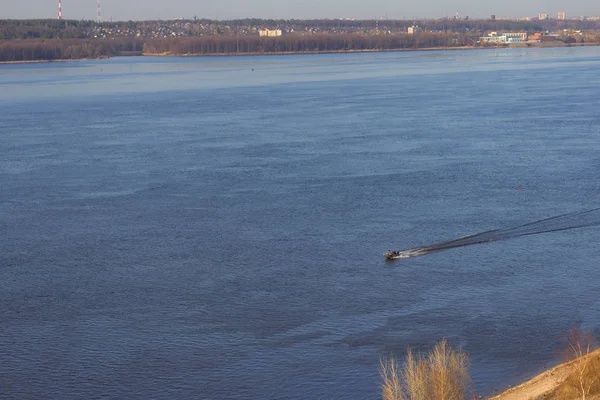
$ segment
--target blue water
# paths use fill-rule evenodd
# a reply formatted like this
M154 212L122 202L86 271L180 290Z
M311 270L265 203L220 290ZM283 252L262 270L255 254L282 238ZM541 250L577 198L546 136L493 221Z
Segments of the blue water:
M0 398L259 399L378 399L378 359L391 354L402 357L408 346L425 351L442 338L470 353L473 385L478 394L489 394L532 376L558 361L556 355L570 326L600 330L600 228L591 227L459 248L392 263L384 262L383 252L427 245L486 230L507 228L558 214L596 208L600 201L600 48L570 48L211 58L124 58L79 62L0 66Z

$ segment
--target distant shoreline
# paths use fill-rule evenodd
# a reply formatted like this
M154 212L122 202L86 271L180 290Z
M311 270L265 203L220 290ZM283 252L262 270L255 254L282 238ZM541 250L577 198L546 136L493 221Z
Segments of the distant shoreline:
M75 62L91 60L105 60L113 57L102 56L97 58L85 58L63 59L59 59L43 60L45 59L37 60L33 60L11 61L0 61L0 65L3 64L20 64L43 63L52 63L57 62L61 63L68 62ZM113 56L116 57L121 57L119 56Z
M317 54L376 53L395 52L430 51L453 50L485 50L502 49L523 48L521 49L534 48L567 47L600 46L600 43L573 43L569 44L557 41L558 42L534 43L527 43L505 46L467 46L445 47L409 48L387 49L371 49L349 50L306 51L278 52L271 52L265 53L257 52L235 53L217 53L177 54L167 52L163 53L142 53L142 56L167 57L202 57L217 56L221 57L232 56L251 56L264 55L264 56Z
M87 59L55 59L53 60L34 60L12 61L0 61L0 64L21 64L40 63L63 62L81 61L85 60Z
M209 53L179 54L166 52L164 53L152 53L122 54L109 57L69 59L35 60L11 61L0 61L0 64L19 64L40 63L63 62L72 62L90 60L97 60L127 56L138 57L228 57L233 56L237 57L250 56L270 56L293 55L335 54L379 53L402 52L425 51L460 50L487 50L517 48L525 49L532 48L571 47L600 46L600 43L575 43L550 42L546 43L526 43L509 46L467 46L445 47L410 48L388 49L375 49L341 50L309 51L273 52L255 52L233 53Z
M458 47L443 47L421 48L410 48L388 49L370 49L348 50L336 50L314 51L301 51L279 52L255 52L233 53L202 53L188 54L160 53L143 53L142 56L171 57L198 57L217 56L221 57L234 56L263 56L294 55L332 54L372 53L396 52L421 51L452 50L465 50L484 49L479 47L469 46L462 46Z

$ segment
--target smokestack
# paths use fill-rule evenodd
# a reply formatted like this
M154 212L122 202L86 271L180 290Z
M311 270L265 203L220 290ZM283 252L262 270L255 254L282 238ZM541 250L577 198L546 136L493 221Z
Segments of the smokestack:
M61 0L58 0L58 20L62 20L62 15Z
M97 22L101 22L101 11L100 0L97 0Z

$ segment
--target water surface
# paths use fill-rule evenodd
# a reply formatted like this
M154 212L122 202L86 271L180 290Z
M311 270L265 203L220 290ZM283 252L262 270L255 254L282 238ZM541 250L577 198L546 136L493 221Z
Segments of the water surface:
M600 49L568 48L247 57L166 58L147 57L61 63L0 66L0 398L128 398L285 399L378 398L378 358L392 353L401 357L408 346L425 350L444 337L470 353L475 390L484 395L536 374L554 362L568 327L600 329L599 257L600 229L592 227L460 248L387 264L382 257L385 250L417 247L491 229L505 228L563 213L598 207Z

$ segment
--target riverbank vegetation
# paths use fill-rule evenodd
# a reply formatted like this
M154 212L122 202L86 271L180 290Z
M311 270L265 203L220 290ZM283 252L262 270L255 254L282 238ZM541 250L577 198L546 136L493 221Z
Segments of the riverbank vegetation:
M114 56L128 54L132 55L141 53L143 49L143 41L136 39L121 39L108 41L99 39L55 39L43 40L26 40L0 41L0 62L18 62L43 60L47 61L100 58L106 58Z
M155 39L147 40L144 44L144 53L155 54L203 55L214 54L240 54L249 53L254 54L347 51L388 50L472 46L476 39L472 35L458 34L434 33L428 32L414 35L405 34L389 35L330 34L308 35L289 35L277 37L224 37L220 36L171 39Z
M345 52L410 50L477 47L478 36L474 34L423 32L416 34L373 35L353 34L335 34L289 35L274 37L244 36L211 36L147 39L125 37L110 39L46 39L0 40L0 62L50 61L57 60L104 58L125 55L223 55ZM554 43L538 44L546 46L572 44L585 44L600 43L600 34L591 34L567 36ZM485 45L484 47L507 47L507 45Z
M470 378L468 372L468 358L465 352L452 349L446 340L442 340L431 351L427 356L414 354L410 348L402 367L399 366L395 359L381 360L380 372L383 381L382 386L382 400L464 400L469 392Z
M151 39L125 38L108 40L100 39L44 39L0 41L0 61L8 62L112 57L125 54L176 55L256 54L350 51L415 49L426 48L447 48L473 45L475 39L472 35L458 34L422 33L415 35L402 34L398 35L367 36L355 34L335 35L326 34L303 36L288 35L277 37L265 37L251 36L233 37L221 36Z
M563 357L567 358L571 369L565 380L556 387L547 397L549 399L580 399L585 400L600 395L600 353L593 351L596 346L595 339L590 331L581 331L577 329L571 329L568 336L568 347L564 352Z
M426 355L415 355L410 348L401 366L392 358L380 361L382 400L465 400L484 397L475 395L469 390L470 380L468 371L469 363L467 354L461 350L455 350L443 339ZM572 328L567 335L565 347L559 354L564 362L523 383L493 397L489 400L600 400L600 349L597 349L595 338L591 331L582 331Z

